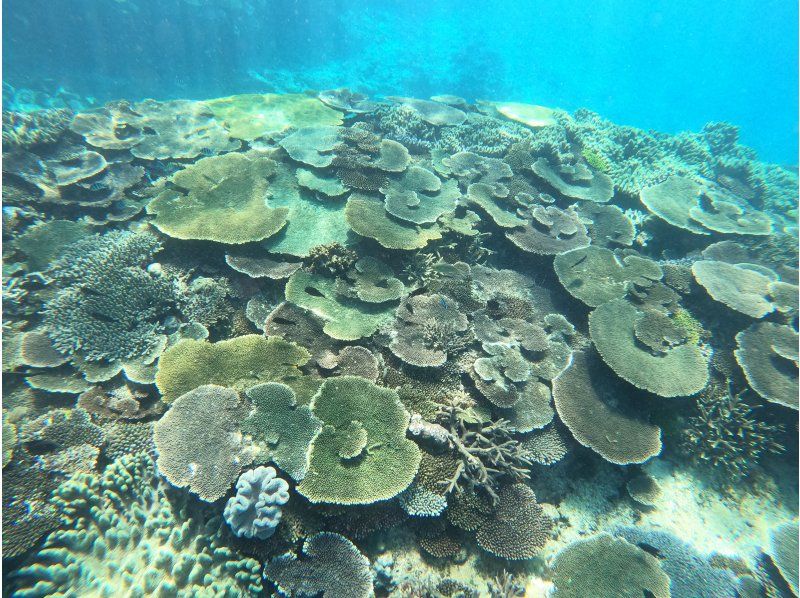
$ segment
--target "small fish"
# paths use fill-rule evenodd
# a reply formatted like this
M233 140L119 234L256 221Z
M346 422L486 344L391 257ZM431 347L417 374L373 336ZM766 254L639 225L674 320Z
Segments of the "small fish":
M442 297L440 297L439 302L442 308L447 309L448 307L446 300Z
M104 184L100 182L95 182L90 185L89 189L92 191L99 191L105 188Z
M210 148L205 147L201 149L201 154L202 154L206 156L212 156L214 153L214 151Z

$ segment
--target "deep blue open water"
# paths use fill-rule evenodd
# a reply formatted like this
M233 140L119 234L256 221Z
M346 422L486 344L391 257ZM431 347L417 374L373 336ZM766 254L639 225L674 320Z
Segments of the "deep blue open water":
M766 161L790 164L797 163L797 2L782 0L597 0L396 1L272 0L123 0L7 0L4 4L3 63L5 81L17 87L48 89L59 86L103 101L114 98L203 98L255 91L292 91L346 86L362 92L424 97L438 93L451 93L471 99L505 99L573 109L585 106L619 123L668 132L696 130L709 121L728 121L741 126L743 139Z

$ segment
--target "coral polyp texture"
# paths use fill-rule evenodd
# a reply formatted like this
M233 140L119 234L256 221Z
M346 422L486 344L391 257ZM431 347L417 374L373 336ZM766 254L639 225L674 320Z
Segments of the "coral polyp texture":
M318 79L287 80L286 72L254 73L252 92L207 99L77 101L32 110L28 91L5 86L3 177L3 591L10 596L280 596L344 598L430 596L668 597L782 596L797 592L797 486L798 330L797 169L760 162L729 123L709 123L700 131L672 135L617 125L584 108L571 113L536 103L466 99L450 94L411 98L401 80L389 91L349 78L337 83L335 64ZM358 49L372 57L385 42L381 35ZM134 15L147 3L113 2ZM343 23L364 23L353 11L339 15ZM294 45L288 32L264 43ZM497 74L486 68L481 75L491 89Z
M400 402L396 392L355 376L341 376L324 382L311 404L312 413L323 423L323 427L311 443L309 470L297 490L311 501L317 503L356 504L368 504L394 497L409 486L415 475L421 458L421 452L415 443L405 438L410 416Z

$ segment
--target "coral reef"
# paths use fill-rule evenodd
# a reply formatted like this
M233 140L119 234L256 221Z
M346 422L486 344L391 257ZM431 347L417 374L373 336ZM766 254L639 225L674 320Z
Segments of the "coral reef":
M78 102L63 90L52 102L22 90L9 107L26 106L25 93L50 110L3 113L3 524L4 590L11 596L80 595L405 597L410 596L776 596L797 591L797 430L791 419L798 409L796 171L759 162L730 124L710 122L701 132L667 135L613 124L586 110L567 112L518 102L469 101L449 94L422 98L361 93L333 87L332 70L306 93L255 93L204 100ZM481 82L488 94L497 75L484 67ZM476 47L456 55L459 61L479 61ZM369 54L385 40L364 39L360 49ZM340 18L363 21L353 10Z
M622 539L617 539L607 533L602 533L595 536L571 544L556 557L553 567L554 571L555 596L562 598L581 597L589 595L608 596L618 596L622 598L634 598L646 593L659 598L666 598L670 596L670 579L657 559L648 553Z

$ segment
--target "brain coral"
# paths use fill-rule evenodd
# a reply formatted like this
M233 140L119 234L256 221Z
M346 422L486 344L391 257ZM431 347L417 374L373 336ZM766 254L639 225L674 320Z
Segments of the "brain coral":
M553 565L554 596L558 598L583 598L590 596L624 598L640 598L644 595L649 595L655 598L670 598L670 579L662 569L658 559L639 548L622 539L618 539L607 533L602 533L571 543L557 555Z
M636 322L642 315L634 306L623 299L614 299L599 306L589 315L590 335L604 361L621 377L635 386L665 397L688 396L699 392L708 382L708 359L697 345L683 344L654 355L638 345L635 330Z
M317 386L298 369L309 360L309 353L301 347L277 337L266 337L259 335L246 335L215 343L191 339L184 339L168 349L160 358L155 381L164 401L171 402L183 394L203 384L216 384L243 390L262 382L276 381L288 384L305 399L315 392Z
M373 595L373 580L369 560L345 537L333 532L322 532L306 538L301 556L290 553L277 557L265 565L264 577L276 584L282 595L300 598L313 598L319 596L326 598L369 598Z
M579 443L590 448L612 463L621 464L640 463L661 452L660 428L648 423L642 414L646 409L643 396L638 403L630 400L631 391L622 383L610 377L595 352L575 352L569 367L553 380L553 395L556 409L561 419Z
M325 425L311 444L309 472L296 489L312 502L324 502L342 504L367 504L392 498L407 488L413 480L421 459L421 452L415 443L405 437L410 417L400 402L396 391L377 386L365 379L352 375L326 379L312 403L312 411ZM352 434L354 424L366 434L353 451Z
M737 347L735 355L744 372L748 382L753 389L769 401L798 410L798 396L800 392L798 386L798 333L791 327L768 322L754 324L736 335Z
M241 469L253 461L253 449L240 433L240 423L248 415L249 407L235 390L213 385L206 385L198 387L175 400L171 407L154 426L154 440L158 455L157 463L159 471L169 482L178 487L187 487L205 501L212 502L224 496L238 476Z
M236 494L228 500L224 509L223 517L237 536L263 540L272 536L281 519L281 507L289 501L289 486L285 481L277 477L275 468L260 466L243 472L236 483Z
M18 574L16 596L28 598L52 595L76 596L149 595L187 598L200 595L229 596L258 595L261 591L260 565L256 560L244 557L224 543L219 517L208 519L188 514L186 497L168 495L167 489L158 482L152 460L144 454L123 457L109 465L103 474L81 474L63 483L54 494L53 500L62 513L62 528L50 534L43 547Z
M174 187L166 188L148 204L147 211L154 216L153 224L167 235L180 239L198 239L230 244L238 244L262 240L277 233L286 223L287 208L269 208L269 178L274 175L274 162L267 158L250 158L240 153L231 153L220 156L204 158L176 173L170 179Z
M254 408L242 424L242 432L250 435L259 451L255 459L259 463L270 459L280 468L297 481L302 480L308 468L308 449L311 442L321 427L321 422L312 414L308 405L297 405L294 390L283 384L272 382L254 386L246 391L247 397L252 401Z

